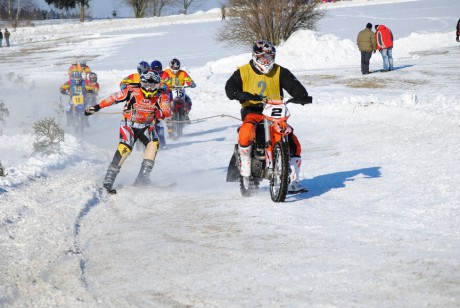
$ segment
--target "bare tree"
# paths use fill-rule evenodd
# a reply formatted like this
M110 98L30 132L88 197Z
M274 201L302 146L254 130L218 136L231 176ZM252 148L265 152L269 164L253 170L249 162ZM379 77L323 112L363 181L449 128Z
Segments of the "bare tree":
M147 10L150 14L151 11L152 16L161 16L161 13L164 7L165 7L172 4L172 0L149 0L147 6Z
M135 18L142 18L146 16L146 13L148 0L123 0L125 1L123 2L132 7L134 14Z
M175 3L180 7L181 13L185 14L186 15L188 10L192 5L196 4L201 1L199 0L174 0Z
M0 18L8 21L14 29L18 26L20 20L27 20L32 18L31 15L33 15L34 10L38 9L35 3L31 0L0 0Z
M266 39L277 45L286 40L296 31L302 29L310 29L315 30L317 22L324 16L324 11L317 9L317 3L312 1L300 0L231 0L228 17L231 17L217 33L217 40L233 44L244 44L251 43L259 39Z

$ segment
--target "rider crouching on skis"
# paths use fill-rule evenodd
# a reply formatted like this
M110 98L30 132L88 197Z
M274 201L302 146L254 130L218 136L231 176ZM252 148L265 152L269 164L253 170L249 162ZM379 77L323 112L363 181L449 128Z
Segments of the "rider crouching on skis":
M240 176L249 178L251 174L251 160L250 155L253 142L255 138L256 124L264 120L262 99L265 97L283 97L283 89L287 91L293 98L298 103L304 104L311 103L311 98L305 88L288 69L274 63L276 54L275 46L270 42L262 40L254 43L253 47L252 58L248 63L236 70L226 83L225 88L226 94L228 98L238 100L242 106L241 115L243 122L239 130L238 142L241 161L240 172ZM301 146L296 136L293 133L288 136L291 158L290 162L291 168L290 183L288 189L288 193L295 193L303 191L307 191L299 182L299 175L301 163Z
M159 89L160 75L156 72L148 72L140 75L140 87L128 87L104 99L98 104L88 108L85 112L87 116L91 115L103 108L119 103L124 102L123 117L120 126L120 140L118 148L108 169L102 186L110 193L117 193L112 188L116 177L119 172L122 165L131 152L134 144L138 140L143 143L145 147L144 156L139 173L134 184L140 186L150 184L150 173L153 168L158 148L158 137L154 125L156 119L162 119L170 116L170 101L168 96Z

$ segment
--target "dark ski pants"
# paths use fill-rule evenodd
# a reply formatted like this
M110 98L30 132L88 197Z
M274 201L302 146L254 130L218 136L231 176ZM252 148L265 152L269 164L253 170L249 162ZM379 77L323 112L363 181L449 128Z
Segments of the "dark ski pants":
M369 63L373 52L361 51L361 71L364 75L365 74L369 73Z

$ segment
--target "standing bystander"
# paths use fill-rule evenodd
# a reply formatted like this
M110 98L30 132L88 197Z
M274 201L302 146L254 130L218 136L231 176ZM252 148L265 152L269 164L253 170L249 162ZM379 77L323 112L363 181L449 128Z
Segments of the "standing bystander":
M3 34L0 28L0 47L2 47Z
M393 59L392 55L393 43L393 35L390 29L383 25L375 25L376 33L375 33L377 48L382 55L383 63L383 71L389 71L393 70Z
M365 29L359 32L357 39L357 44L359 49L361 53L361 70L363 75L370 73L369 68L369 64L372 54L372 52L376 53L376 45L375 36L372 30L372 24L368 23Z
M221 7L222 20L225 20L226 16L226 7L227 6L223 5Z
M9 39L10 35L10 33L7 29L6 27L5 30L4 35L6 42L8 48L10 45Z

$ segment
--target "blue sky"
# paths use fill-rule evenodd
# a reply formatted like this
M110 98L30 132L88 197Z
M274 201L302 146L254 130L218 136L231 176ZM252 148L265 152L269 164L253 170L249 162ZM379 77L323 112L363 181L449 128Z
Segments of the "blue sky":
M112 12L115 8L119 17L132 17L132 9L123 2L123 0L91 0L90 5L91 15L95 18L106 18L112 16ZM190 10L190 14L198 10L208 10L216 7L220 7L222 1L218 0L195 0L196 4ZM43 8L49 7L44 0L34 0L38 5Z

